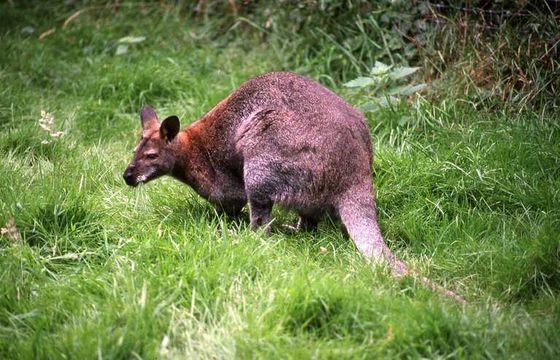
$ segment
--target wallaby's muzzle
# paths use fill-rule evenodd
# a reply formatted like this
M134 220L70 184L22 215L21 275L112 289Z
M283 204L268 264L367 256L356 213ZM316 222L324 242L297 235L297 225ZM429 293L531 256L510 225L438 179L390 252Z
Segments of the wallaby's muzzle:
M133 170L134 170L133 166L128 166L130 167L127 167L123 175L123 177L127 185L132 186L134 187L138 185L137 176L135 175Z

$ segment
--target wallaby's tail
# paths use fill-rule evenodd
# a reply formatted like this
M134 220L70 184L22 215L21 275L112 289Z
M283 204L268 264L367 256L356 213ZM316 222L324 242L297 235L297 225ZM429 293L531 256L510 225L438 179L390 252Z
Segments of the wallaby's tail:
M376 219L376 215L373 203L369 203L371 199L364 199L364 201L357 200L348 200L339 206L338 212L341 220L346 230L360 252L366 259L379 260L386 261L396 275L401 276L405 275L409 272L407 266L396 258L384 241Z
M368 259L384 261L389 265L393 273L397 276L411 275L423 284L435 292L438 292L455 300L461 303L465 303L464 299L453 292L441 286L434 283L425 277L420 276L409 270L407 265L396 258L384 241L377 222L375 209L372 199L361 199L347 199L339 204L338 211L339 216L349 235L362 255Z

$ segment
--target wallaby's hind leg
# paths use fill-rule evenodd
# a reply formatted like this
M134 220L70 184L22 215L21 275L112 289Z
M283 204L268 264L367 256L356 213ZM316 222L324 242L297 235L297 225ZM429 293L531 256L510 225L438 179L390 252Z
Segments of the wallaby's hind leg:
M371 194L370 187L366 186L364 189L348 192L340 201L337 208L339 216L348 234L355 244L357 248L365 258L377 260L386 261L396 275L405 275L408 271L406 265L395 257L384 241L377 222L374 204L374 200Z
M270 233L269 225L271 221L271 216L273 204L271 197L271 193L273 188L270 182L268 175L269 171L265 164L263 164L257 161L248 161L245 165L245 191L248 199L250 220L251 229L255 230L263 226L266 233Z

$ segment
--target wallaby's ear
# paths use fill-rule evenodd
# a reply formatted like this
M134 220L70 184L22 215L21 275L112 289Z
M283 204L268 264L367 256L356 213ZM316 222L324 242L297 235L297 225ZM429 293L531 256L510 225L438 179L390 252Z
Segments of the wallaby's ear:
M158 120L157 116L155 112L151 107L147 106L146 106L141 109L140 114L141 123L144 131L145 131L154 127L158 124Z
M173 115L166 118L162 123L160 129L161 137L166 140L169 141L173 140L178 133L180 129L180 122L178 118L178 117Z

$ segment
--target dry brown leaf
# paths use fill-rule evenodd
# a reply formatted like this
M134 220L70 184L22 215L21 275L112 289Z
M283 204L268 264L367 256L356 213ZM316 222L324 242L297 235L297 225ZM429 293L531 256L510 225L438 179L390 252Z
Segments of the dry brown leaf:
M84 9L82 9L77 11L69 17L64 21L63 26L62 28L65 29L68 25L68 24L74 20L79 16L80 16Z
M394 329L393 325L389 325L385 337L383 338L387 341L392 339L394 331Z
M50 132L50 136L54 138L58 138L64 135L64 132L60 131L55 132L51 133Z
M48 36L52 34L56 31L56 28L52 28L42 33L38 38L39 41L41 41Z
M50 113L44 110L41 110L41 117L39 120L39 125L43 131L48 132L50 132L54 123L54 116Z
M0 229L1 236L5 236L12 241L16 242L21 240L21 236L15 225L15 221L13 217L10 217L7 222L5 226Z

